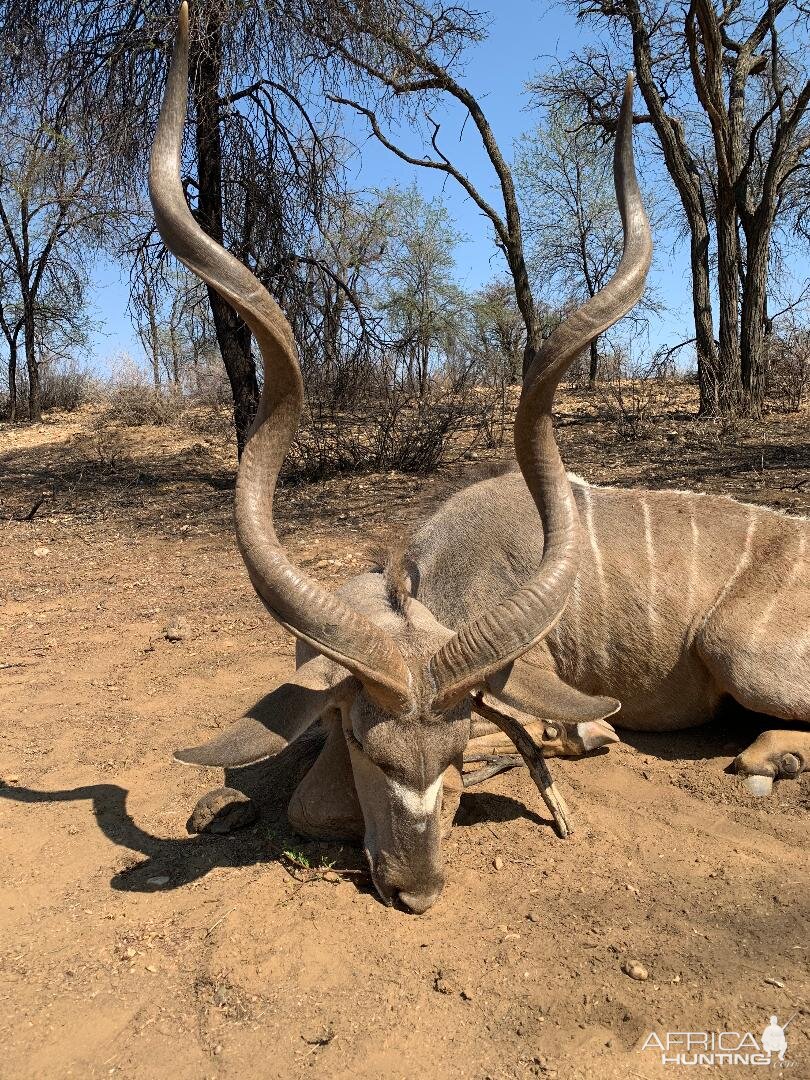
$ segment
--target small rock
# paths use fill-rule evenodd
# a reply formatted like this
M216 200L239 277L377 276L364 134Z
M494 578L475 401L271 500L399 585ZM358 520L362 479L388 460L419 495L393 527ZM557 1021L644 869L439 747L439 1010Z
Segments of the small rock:
M146 971L152 973L156 973L157 971L157 967L153 965L146 965L145 968Z
M19 776L15 774L11 774L4 778L4 782L11 785L18 784L20 780Z
M327 871L322 875L324 880L333 883L338 882L342 879L339 874L333 871Z
M526 915L527 920L533 923L540 923L540 916L535 912L531 912Z
M494 870L498 871L502 870L504 865L503 860L500 856L496 856L493 861Z
M135 958L136 954L136 950L130 946L125 951L124 956L129 959Z
M217 1044L212 1051L215 1056L219 1056L222 1052L223 1048L221 1044Z
M509 931L508 925L504 924L499 924L496 928L500 933L504 934Z
M169 875L160 875L148 878L146 884L155 887L162 887L169 883L170 879Z
M466 1001L471 1001L473 997L472 991L467 988L463 988L460 992L461 998Z
M627 891L636 896L640 895L639 889L627 882L626 887Z
M785 983L778 979L771 977L766 977L764 980L765 983L774 986L778 988L784 988Z
M647 981L649 976L646 968L639 962L635 960L626 961L622 966L622 971L635 981Z
M43 546L34 549L33 554L37 557L47 557L50 553L50 548Z
M179 642L184 640L188 637L190 630L188 623L184 620L178 619L167 626L164 631L165 638L171 642Z

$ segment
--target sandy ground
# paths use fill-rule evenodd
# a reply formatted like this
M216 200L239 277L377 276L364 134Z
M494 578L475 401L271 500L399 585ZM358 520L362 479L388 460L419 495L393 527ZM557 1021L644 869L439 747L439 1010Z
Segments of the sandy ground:
M292 641L265 616L247 581L231 533L232 461L211 440L152 428L125 432L118 461L103 463L84 417L2 431L0 642L0 1076L7 1078L116 1077L209 1078L297 1077L632 1078L692 1076L697 1069L661 1065L659 1051L641 1048L652 1032L751 1032L759 1038L771 1013L787 1021L789 1076L810 1077L810 1011L807 830L810 777L778 784L771 799L757 801L723 770L753 734L740 717L676 736L633 736L607 754L554 768L577 819L576 836L558 840L525 770L513 770L466 794L445 854L449 880L439 903L422 918L384 907L371 891L356 850L296 839L283 813L293 783L282 764L246 770L229 780L263 796L258 824L232 837L189 837L185 822L198 796L222 783L222 772L174 765L172 750L207 738L250 706L294 667ZM775 418L765 430L730 447L671 418L648 444L625 444L564 408L561 436L570 466L592 479L714 488L805 513L809 491L807 415ZM282 490L281 523L293 556L331 585L365 565L376 544L423 513L441 482L386 475ZM709 1076L748 1076L749 1068L715 1065ZM650 975L635 982L622 969L634 960ZM44 491L49 495L31 522L19 521ZM183 640L169 642L164 631L180 619Z

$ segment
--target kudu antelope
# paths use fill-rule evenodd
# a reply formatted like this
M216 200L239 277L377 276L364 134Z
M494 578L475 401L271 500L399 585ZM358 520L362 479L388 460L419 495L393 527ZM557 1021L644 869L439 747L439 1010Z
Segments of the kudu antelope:
M725 695L758 712L794 722L810 720L806 627L809 596L805 561L808 522L710 495L598 488L567 478L553 434L551 411L555 389L567 366L638 301L651 259L651 235L636 183L632 150L632 79L628 80L618 124L614 162L617 196L624 228L624 254L613 280L550 335L525 379L515 424L515 452L521 472L478 483L455 495L413 536L402 557L384 572L360 574L333 595L288 560L273 528L275 482L302 411L302 383L291 329L281 310L252 274L199 228L187 207L178 169L187 95L188 16L185 3L151 158L150 191L158 228L168 249L233 305L254 332L266 367L261 403L239 467L235 514L237 539L252 583L271 615L299 640L296 675L264 699L261 710L204 746L178 752L178 760L201 765L242 765L276 754L319 719L328 731L324 748L289 804L292 823L307 835L362 835L375 887L386 902L398 897L414 913L429 909L443 886L440 840L456 809L462 760L520 750L563 827L566 817L543 771L542 754L576 755L617 740L607 718L619 709L626 728L651 731L674 730L708 721ZM766 791L775 776L793 776L810 767L810 732L768 732L736 760L753 790Z

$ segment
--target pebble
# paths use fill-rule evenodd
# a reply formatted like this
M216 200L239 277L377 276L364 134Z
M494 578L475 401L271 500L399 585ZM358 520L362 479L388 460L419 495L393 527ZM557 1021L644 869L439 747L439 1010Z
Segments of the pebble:
M166 639L172 642L179 642L184 640L188 637L190 630L188 624L183 620L177 620L167 626L164 632Z
M494 870L498 871L502 870L504 865L503 860L500 856L496 856L493 861Z
M325 881L334 883L340 881L341 879L339 874L333 871L326 871L322 876Z
M6 783L11 784L16 784L20 782L20 778L17 774L13 774L5 777L4 779Z
M38 557L47 557L50 553L50 548L43 546L34 549L33 554Z
M765 983L774 986L778 988L784 988L785 983L778 979L771 977L766 977L764 980Z
M649 976L646 968L639 962L635 960L626 961L622 966L622 971L636 981L647 981Z
M162 887L169 883L170 877L166 875L160 875L148 878L146 884L155 887Z
M157 971L157 967L153 965L146 965L145 968L146 971L152 973L156 973Z

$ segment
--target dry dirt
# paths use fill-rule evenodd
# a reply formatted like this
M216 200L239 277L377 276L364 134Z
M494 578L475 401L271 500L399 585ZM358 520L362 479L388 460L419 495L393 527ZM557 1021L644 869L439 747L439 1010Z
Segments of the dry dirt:
M457 824L445 848L448 883L438 904L422 918L384 907L370 890L357 851L296 839L283 816L291 780L278 766L247 770L229 781L265 795L261 821L233 837L190 837L184 826L197 797L223 781L221 771L187 769L171 762L173 748L201 741L234 719L293 668L293 647L255 600L235 550L230 523L233 462L211 438L163 429L127 430L112 455L97 446L86 416L1 431L0 588L0 987L0 1075L4 1078L120 1077L199 1078L309 1077L632 1078L692 1076L697 1070L663 1065L655 1051L640 1049L650 1032L761 1031L771 1013L790 1023L787 1060L794 1080L810 1076L807 818L810 778L778 784L771 799L755 800L723 769L752 732L741 718L677 736L634 736L610 753L553 769L578 821L574 839L557 840L525 769L502 775L464 795ZM808 415L777 417L732 437L673 409L643 442L625 443L591 418L581 400L562 400L560 435L570 467L594 480L720 490L805 513L810 493ZM366 564L375 545L421 515L444 483L387 474L284 489L279 495L281 525L294 558L332 585ZM633 981L621 968L633 959L648 968L648 981ZM169 642L164 630L179 619L188 624L182 641ZM718 1065L710 1076L743 1076L751 1070ZM32 521L17 521L48 493Z

